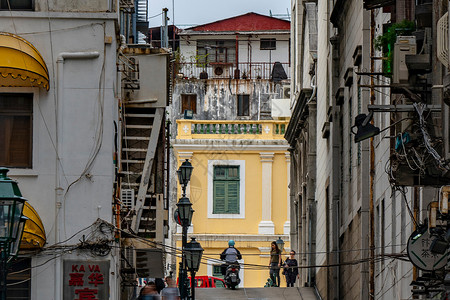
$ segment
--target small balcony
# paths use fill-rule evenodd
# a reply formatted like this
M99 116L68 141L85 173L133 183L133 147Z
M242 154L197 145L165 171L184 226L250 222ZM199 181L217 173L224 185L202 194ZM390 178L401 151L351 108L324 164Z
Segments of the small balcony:
M177 135L177 139L231 139L248 139L271 140L284 140L284 136L289 120L278 121L270 120L257 121L229 120L202 120L180 119L176 121L178 126Z
M201 64L194 62L177 63L177 77L181 79L187 79L191 78L202 79L229 79L230 77L234 79L259 79L270 80L271 78L274 63L263 62L241 63L238 64L238 73L236 70L236 63L209 63L204 66ZM290 77L290 63L281 63L282 66L289 80Z

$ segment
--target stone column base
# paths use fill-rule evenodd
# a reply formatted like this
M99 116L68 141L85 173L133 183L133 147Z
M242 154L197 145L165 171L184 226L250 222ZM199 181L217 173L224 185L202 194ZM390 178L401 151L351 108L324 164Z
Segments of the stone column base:
M259 224L258 229L258 233L261 234L268 234L273 235L275 230L274 225L275 224L271 221L261 221Z

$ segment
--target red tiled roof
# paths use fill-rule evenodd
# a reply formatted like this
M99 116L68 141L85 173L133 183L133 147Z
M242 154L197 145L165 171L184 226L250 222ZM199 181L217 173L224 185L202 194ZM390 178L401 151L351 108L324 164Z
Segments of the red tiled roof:
M255 13L251 12L246 14L225 19L202 25L197 26L189 28L186 30L199 31L209 31L213 32L232 31L260 31L283 30L290 30L290 22L276 18L262 15Z

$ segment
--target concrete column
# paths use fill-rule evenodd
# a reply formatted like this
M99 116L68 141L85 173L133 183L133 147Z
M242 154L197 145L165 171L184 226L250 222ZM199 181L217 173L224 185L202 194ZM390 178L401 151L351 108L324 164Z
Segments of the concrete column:
M290 233L290 191L291 187L290 172L290 154L289 152L285 152L286 165L287 173L287 185L288 183L287 190L287 211L286 220L284 226L284 233L285 235L289 235Z
M258 227L258 234L275 234L274 225L271 219L272 203L272 165L273 161L274 153L264 152L260 153L260 157L262 165L262 217Z

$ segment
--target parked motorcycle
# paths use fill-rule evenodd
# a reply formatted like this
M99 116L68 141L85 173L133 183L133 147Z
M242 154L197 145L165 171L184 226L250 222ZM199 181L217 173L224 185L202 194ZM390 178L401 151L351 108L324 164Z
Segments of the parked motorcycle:
M230 288L234 290L239 284L240 283L239 272L239 268L240 270L239 264L230 264L227 266L226 273L226 274L224 278L226 286L226 287Z

